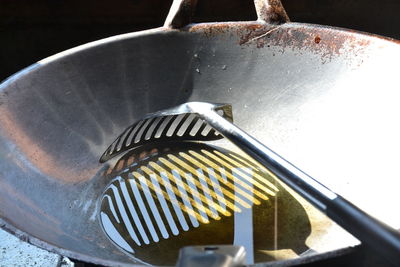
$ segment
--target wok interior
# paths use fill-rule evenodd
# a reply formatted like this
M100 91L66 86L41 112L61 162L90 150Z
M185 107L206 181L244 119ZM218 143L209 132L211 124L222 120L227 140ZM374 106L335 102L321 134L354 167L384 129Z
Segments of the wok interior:
M344 195L361 207L395 226L400 222L387 212L394 204L389 175L393 176L392 155L399 147L398 130L391 123L399 109L394 100L397 94L396 71L390 67L400 60L398 45L385 40L332 29L328 31L301 24L286 24L270 34L243 41L243 35L252 31L248 24L237 24L238 29L226 24L224 30L217 33L194 27L190 32L179 32L160 29L151 32L128 35L92 45L39 62L2 84L0 95L0 214L10 229L14 227L35 238L30 241L37 244L37 239L46 241L40 245L76 258L96 262L115 261L132 262L130 258L114 246L102 232L97 217L99 196L110 181L103 175L109 166L97 163L100 155L122 130L145 114L189 101L203 101L232 103L235 123L304 170ZM321 251L348 246L356 241L342 233L347 239L341 244L322 246L323 241L333 225L306 207L312 225L319 236L314 243L321 246ZM388 207L383 211L377 202L365 196L376 194ZM380 181L387 183L382 190L376 190L376 179L379 175ZM331 44L324 44L324 37L336 35L338 40L330 39ZM364 194L353 194L361 183ZM278 37L291 32L291 38L285 40ZM293 40L300 37L304 39L300 45ZM379 155L378 161L368 156L372 154ZM314 218L324 222L313 225ZM382 168L384 162L389 163L389 167ZM370 141L380 139L380 144ZM368 155L365 147L368 143Z
M151 144L132 150L118 160L114 167L105 171L110 181L101 198L100 221L106 234L114 243L128 254L149 264L172 266L177 262L180 248L187 246L200 245L206 246L224 244L235 244L245 246L247 263L264 262L276 259L276 250L288 258L305 252L309 249L305 243L306 238L310 236L311 226L306 211L296 198L281 186L274 175L256 163L231 151L201 143L187 142L168 142L161 144Z

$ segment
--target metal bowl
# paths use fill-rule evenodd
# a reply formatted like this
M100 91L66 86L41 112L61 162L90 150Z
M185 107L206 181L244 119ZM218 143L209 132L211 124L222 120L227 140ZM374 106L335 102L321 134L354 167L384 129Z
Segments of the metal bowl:
M147 113L170 107L188 101L207 101L233 104L236 123L289 160L374 216L396 228L400 228L400 215L394 212L399 201L397 190L400 178L397 172L397 154L400 148L398 118L400 111L399 99L398 66L400 59L400 44L395 40L338 28L288 22L283 9L278 1L255 1L259 20L254 22L235 22L188 24L192 1L175 1L164 27L111 37L74 48L42 60L12 76L0 84L0 226L24 240L53 252L91 263L116 266L134 264L131 258L114 246L103 233L97 218L99 196L109 182L103 174L110 166L98 164L98 158L115 136L134 121ZM343 252L358 242L303 201L299 201L307 212L312 230L306 242L315 252L296 261L311 261Z

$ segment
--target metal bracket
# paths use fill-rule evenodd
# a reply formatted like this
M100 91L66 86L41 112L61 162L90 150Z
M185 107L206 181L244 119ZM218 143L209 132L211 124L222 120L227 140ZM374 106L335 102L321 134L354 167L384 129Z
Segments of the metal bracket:
M198 0L174 0L164 24L164 27L170 28L177 29L181 28L191 23L191 19L195 9ZM280 0L254 0L255 7L257 15L259 21L271 24L282 24L290 21L288 16Z

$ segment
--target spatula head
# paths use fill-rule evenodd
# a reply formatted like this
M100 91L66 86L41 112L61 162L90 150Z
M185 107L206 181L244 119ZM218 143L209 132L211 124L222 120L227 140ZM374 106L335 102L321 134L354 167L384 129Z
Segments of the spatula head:
M99 160L101 163L105 162L114 157L131 149L153 142L182 141L209 141L221 139L223 137L203 120L199 117L197 112L208 109L214 110L222 116L232 122L233 118L231 105L227 104L217 104L201 102L189 102L172 108L149 114L125 129L112 144L108 147Z

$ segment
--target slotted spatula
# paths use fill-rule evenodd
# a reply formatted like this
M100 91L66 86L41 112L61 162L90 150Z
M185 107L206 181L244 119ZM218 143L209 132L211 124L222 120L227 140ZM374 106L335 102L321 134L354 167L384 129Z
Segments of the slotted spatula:
M195 105L206 105L208 108L220 113L225 119L231 122L233 121L232 115L231 106L226 104L212 104L196 102L191 102L174 108L149 114L126 129L122 133L108 148L103 154L100 159L101 163L105 162L110 159L133 148L150 143L172 141L210 141L220 139L224 137L218 133L199 117L191 107Z
M233 117L230 104L215 104L200 102L189 102L170 109L150 114L126 129L109 147L100 158L100 162L104 162L128 150L150 142L183 141L206 141L219 139L224 136L250 156L269 169L285 183L333 220L375 251L392 262L395 266L400 266L400 232L381 222L372 217L339 195L335 193L305 173L236 126L232 122Z

